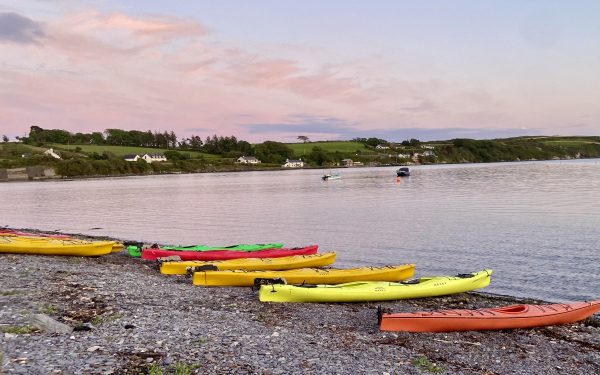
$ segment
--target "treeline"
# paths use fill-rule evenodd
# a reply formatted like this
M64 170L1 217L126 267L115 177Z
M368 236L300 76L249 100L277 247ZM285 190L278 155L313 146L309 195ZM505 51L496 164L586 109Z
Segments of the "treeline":
M391 145L392 143L384 139L374 137L368 138L362 138L358 137L351 140L353 141L365 144L367 146L375 147L378 145ZM421 145L421 141L412 137L411 139L402 141L398 145L406 147L417 147Z
M379 138L356 138L351 141L363 143L367 148L343 152L331 150L325 142L303 151L301 155L295 155L293 150L284 143L269 141L253 145L234 136L208 136L204 139L195 135L180 140L173 131L160 132L113 129L107 129L103 132L83 133L73 133L58 129L44 129L38 126L31 126L29 136L20 139L23 143L38 146L50 144L132 146L168 149L164 153L169 163L138 164L124 161L109 153L85 153L80 147L70 154L64 150L60 150L64 160L58 162L42 155L33 155L29 158L19 158L21 151L0 150L0 165L23 165L39 158L47 164L59 164L59 170L68 175L98 175L153 173L169 171L202 171L210 165L228 166L232 169L241 168L278 167L287 159L301 159L309 166L339 166L343 159L351 159L367 165L386 165L406 163L445 163L490 162L600 157L600 137L522 137L488 140L460 139L424 143L414 138L395 143ZM254 156L263 162L256 166L235 165L234 160L241 156ZM219 158L211 158L209 163L203 160L202 154L184 152L193 151L222 156ZM376 146L389 146L384 150L379 150ZM2 154L7 154L8 160L2 161ZM300 137L307 143L308 137Z
M112 128L107 129L103 132L81 133L73 133L59 129L44 129L38 126L31 126L29 136L19 138L24 144L38 145L52 143L60 144L101 145L162 148L171 149L191 150L226 156L233 151L242 154L251 152L253 146L247 141L239 140L234 136L207 136L204 142L200 136L193 135L188 138L179 139L173 130L161 132L130 130L130 131Z
M508 161L541 160L572 158L591 158L600 157L600 137L589 137L589 141L559 142L555 143L544 138L516 138L492 140L452 139L451 143L435 147L436 157L434 161L440 161L452 163L477 162L497 162Z

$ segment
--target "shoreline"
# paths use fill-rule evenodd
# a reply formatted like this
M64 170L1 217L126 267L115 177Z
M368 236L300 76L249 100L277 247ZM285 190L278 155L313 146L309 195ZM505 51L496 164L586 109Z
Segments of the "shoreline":
M344 166L332 166L328 167L322 166L295 168L276 167L235 169L235 168L219 170L210 170L194 172L169 172L161 173L139 174L105 175L98 175L69 177L57 175L52 176L17 179L0 180L0 182L10 183L15 182L23 182L72 181L93 179L119 178L153 176L170 175L187 175L213 173L261 172L285 171L304 170L351 169L370 168L376 168L399 167L406 166L410 167L419 166L444 165L480 165L504 163L548 162L573 161L589 160L600 159L600 158L562 158L558 159L545 159L541 160L537 159L528 160L498 161L491 162L441 163L411 163L382 165Z
M186 276L163 276L154 268L154 263L132 258L122 252L95 258L0 254L3 270L0 276L0 327L4 333L0 337L0 373L31 374L106 374L173 373L178 369L187 373L309 374L326 373L346 373L413 374L436 373L458 374L471 373L502 374L527 373L600 373L600 317L569 325L500 331L429 333L382 332L377 329L376 306L401 311L494 307L517 303L538 303L543 302L481 292L473 292L443 297L385 302L340 304L262 303L250 288L196 287ZM31 330L30 314L43 313L78 330L66 335ZM69 234L75 237L94 239L110 239L106 237ZM16 332L21 328L21 333L7 333L7 326Z

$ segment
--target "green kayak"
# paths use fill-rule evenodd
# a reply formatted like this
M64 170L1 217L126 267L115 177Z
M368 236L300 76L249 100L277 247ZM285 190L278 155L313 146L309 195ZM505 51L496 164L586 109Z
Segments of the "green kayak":
M241 244L226 246L190 245L192 246L163 246L153 245L149 248L155 249L159 248L163 250L188 251L196 251L200 252L207 251L214 251L223 250L247 252L258 251L268 249L277 249L283 247L283 243L268 243L266 244ZM142 243L127 243L128 254L134 257L141 257L141 252L144 247Z

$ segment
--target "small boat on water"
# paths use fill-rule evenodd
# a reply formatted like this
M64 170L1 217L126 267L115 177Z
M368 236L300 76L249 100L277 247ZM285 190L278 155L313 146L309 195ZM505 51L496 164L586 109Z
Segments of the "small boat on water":
M408 167L402 167L397 170L397 176L399 177L410 176L410 171Z
M469 274L461 274L457 276L445 276L423 277L416 279L397 282L371 281L362 281L333 285L303 285L297 286L281 284L271 285L261 285L259 292L259 299L263 302L314 302L318 303L382 301L440 296L464 292L485 287L489 284L492 270L488 269Z
M498 330L534 327L573 323L587 318L600 310L600 299L596 301L542 305L520 304L503 307L472 310L458 310L424 311L408 313L397 313L393 314L383 313L378 309L379 325L381 330L386 331L431 332Z
M326 174L322 176L322 180L326 181L331 180L336 180L341 179L341 175L337 174L333 174L329 173L331 174Z

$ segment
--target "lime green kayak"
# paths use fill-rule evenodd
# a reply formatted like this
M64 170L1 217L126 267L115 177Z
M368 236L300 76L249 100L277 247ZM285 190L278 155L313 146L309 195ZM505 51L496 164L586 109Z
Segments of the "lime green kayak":
M268 249L278 249L283 247L283 243L268 243L266 244L241 244L226 246L190 245L192 246L164 246L152 245L151 248L164 250L181 251L195 251L199 252L224 250L233 251L250 252ZM143 244L139 243L128 244L127 249L130 255L134 257L140 257L143 248Z

